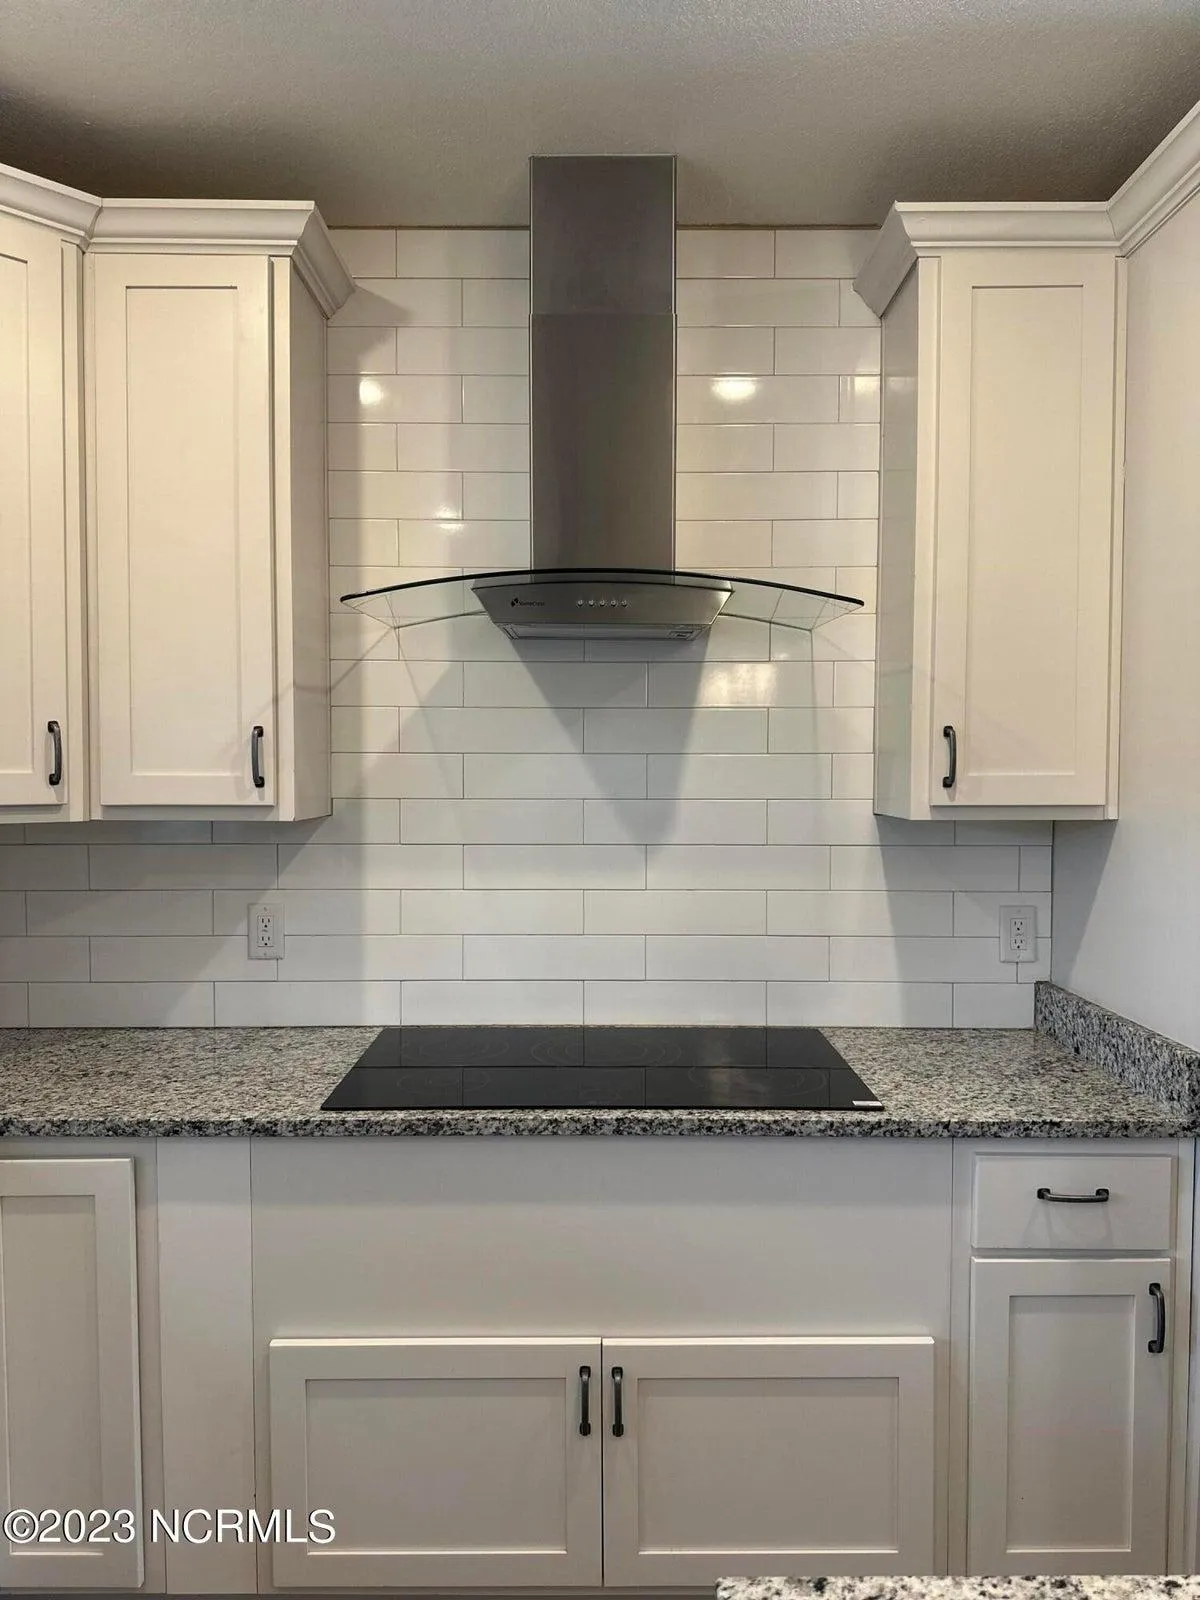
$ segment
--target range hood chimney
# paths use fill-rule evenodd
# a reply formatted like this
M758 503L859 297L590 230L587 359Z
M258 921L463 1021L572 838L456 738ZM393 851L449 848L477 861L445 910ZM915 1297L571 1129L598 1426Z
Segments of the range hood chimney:
M481 610L513 638L570 636L688 640L705 633L720 613L805 629L862 605L859 600L763 580L678 571L675 566L675 158L669 155L607 156L533 156L530 161L531 233L530 405L531 433L531 567L528 571L487 573L401 585L342 597L348 603L401 627Z

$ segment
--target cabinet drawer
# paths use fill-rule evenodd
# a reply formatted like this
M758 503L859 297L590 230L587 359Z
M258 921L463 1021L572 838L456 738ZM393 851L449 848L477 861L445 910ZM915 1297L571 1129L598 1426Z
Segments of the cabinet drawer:
M1173 1236L1173 1157L1166 1155L981 1155L975 1159L973 1245L985 1249L1036 1249L1081 1251L1170 1249ZM1053 1196L1093 1196L1106 1190L1108 1198L1086 1203L1041 1198L1043 1189Z

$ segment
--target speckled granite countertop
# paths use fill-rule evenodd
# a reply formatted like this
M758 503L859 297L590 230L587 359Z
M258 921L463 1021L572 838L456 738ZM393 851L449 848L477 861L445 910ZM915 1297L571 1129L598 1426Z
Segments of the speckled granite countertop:
M1170 1137L1193 1131L1189 1112L1123 1086L1107 1068L1091 1064L1045 1035L1031 1031L832 1028L826 1034L883 1101L883 1112L622 1110L414 1111L321 1113L319 1104L378 1031L373 1028L0 1030L0 1136L629 1135L1075 1138Z
M1159 1600L1159 1596L1180 1600L1200 1600L1200 1578L1120 1576L1030 1577L931 1578L927 1577L789 1579L785 1578L727 1579L717 1584L717 1600L858 1600Z

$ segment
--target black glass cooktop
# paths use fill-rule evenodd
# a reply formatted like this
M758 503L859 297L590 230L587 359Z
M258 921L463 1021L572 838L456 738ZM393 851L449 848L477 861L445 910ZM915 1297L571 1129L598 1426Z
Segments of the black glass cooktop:
M494 1109L610 1108L879 1110L880 1102L819 1030L813 1028L695 1027L441 1027L384 1028L321 1106L323 1110L449 1108Z

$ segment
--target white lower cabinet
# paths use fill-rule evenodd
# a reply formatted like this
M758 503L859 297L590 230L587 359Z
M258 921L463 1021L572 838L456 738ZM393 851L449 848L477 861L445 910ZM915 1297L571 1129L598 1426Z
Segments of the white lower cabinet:
M271 1499L304 1519L326 1509L335 1517L336 1541L275 1545L272 1572L275 1585L447 1587L708 1585L721 1575L761 1571L929 1573L934 1561L934 1340L927 1337L714 1339L356 1338L272 1340L269 1349Z
M920 1574L934 1571L934 1339L927 1337L772 1338L604 1340L604 1580L609 1587L709 1586L724 1574Z
M1165 1571L1169 1466L1171 1358L1161 1347L1171 1320L1171 1259L1165 1256L1135 1258L975 1260L972 1265L968 1551L968 1571L976 1574L1065 1573L1160 1573Z
M0 1505L7 1509L83 1511L90 1534L108 1534L108 1542L79 1542L80 1527L73 1517L59 1527L43 1521L43 1531L57 1535L57 1542L16 1543L0 1540L0 1588L64 1590L139 1586L143 1580L142 1541L118 1542L119 1512L128 1512L141 1530L141 1481L133 1167L129 1159L0 1160ZM101 1511L117 1519L106 1528Z
M600 1341L596 1339L485 1338L273 1339L268 1352L272 1504L291 1508L303 1518L327 1508L335 1518L335 1542L274 1545L272 1575L275 1585L450 1587L597 1586L601 1581ZM585 1404L589 1433L580 1432Z

